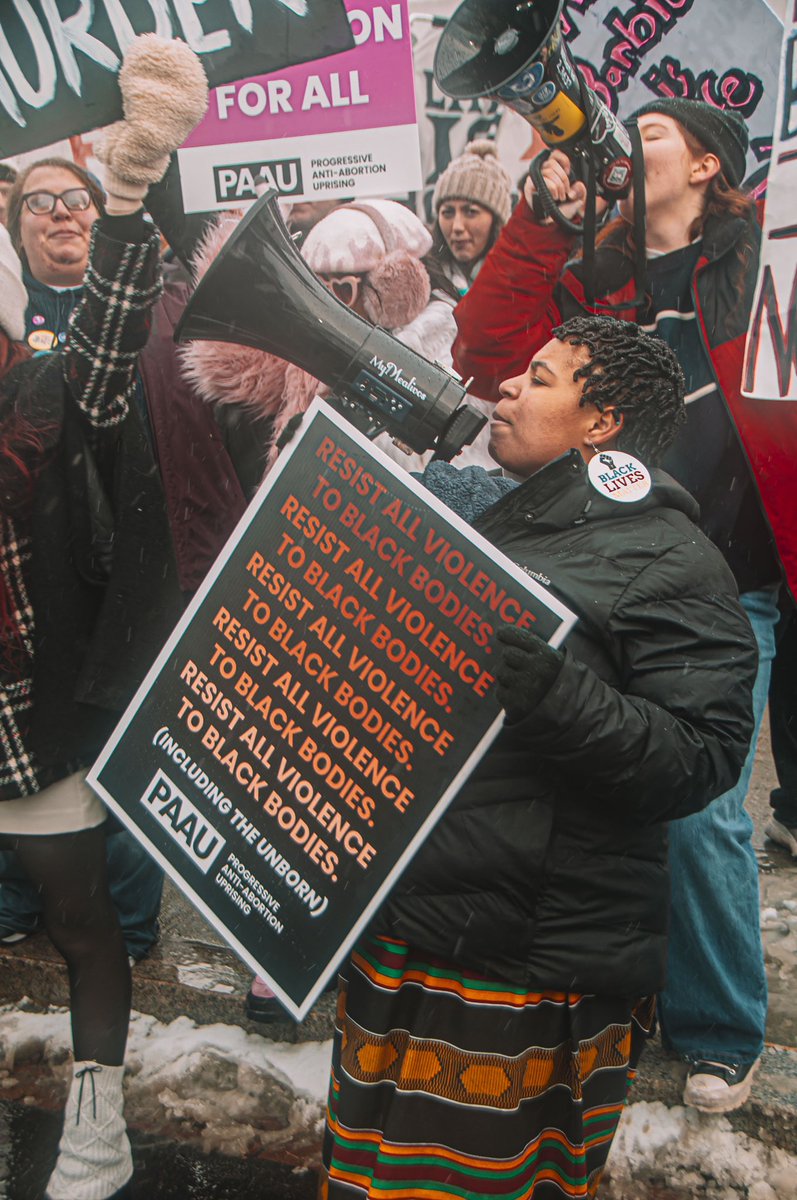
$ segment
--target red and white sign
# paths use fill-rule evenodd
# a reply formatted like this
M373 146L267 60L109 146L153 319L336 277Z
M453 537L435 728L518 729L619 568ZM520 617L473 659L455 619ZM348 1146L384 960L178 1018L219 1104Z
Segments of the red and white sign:
M787 17L782 48L780 84L756 294L751 315L743 377L743 394L761 400L797 400L797 212L794 205L797 192L797 0L791 0L791 10Z

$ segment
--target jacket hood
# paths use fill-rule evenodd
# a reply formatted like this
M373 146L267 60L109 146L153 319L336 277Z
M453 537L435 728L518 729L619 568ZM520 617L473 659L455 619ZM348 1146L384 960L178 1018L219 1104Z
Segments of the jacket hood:
M10 237L5 227L0 227L0 328L12 341L22 341L25 331L25 315L28 299L22 279L22 271L20 261L12 245Z
M699 507L691 495L665 472L657 468L651 469L653 487L645 498L637 502L622 504L600 494L590 482L585 461L577 450L572 450L549 464L521 483L477 466L460 469L449 463L433 462L426 469L420 480L451 509L470 523L483 515L489 520L499 505L501 518L516 516L526 519L533 517L536 528L564 529L577 525L627 517L662 508L680 511L695 523L699 515Z
M397 333L400 339L424 355L450 365L450 347L457 331L450 306L430 300L430 281L424 265L409 251L400 248L384 253L375 268L365 275L366 308L371 322ZM284 389L294 392L299 370L276 356L254 348L225 342L196 340L179 350L183 375L204 400L225 404L244 404L262 413L273 415L282 407ZM200 282L239 222L239 216L227 214L208 227L195 255L193 266L196 284ZM317 380L300 386L301 396L291 411L303 411L317 387ZM428 234L414 215L406 213L420 228L426 239ZM319 230L334 218L334 212L315 228ZM395 208L403 213L407 211L396 203ZM372 224L365 214L356 214Z
M602 281L601 290L608 298L633 280L635 267L633 258L625 251L625 228L619 227L610 232L597 248L598 270ZM701 254L711 264L724 257L746 237L758 238L758 227L753 217L722 218L711 215L706 221L701 238ZM569 261L563 280L567 284L568 273L583 284L584 267L583 258L579 256Z
M548 464L518 486L508 497L506 502L514 512L534 513L535 525L543 527L565 528L582 523L630 517L656 509L668 508L681 512L694 522L699 518L699 507L691 495L664 471L658 468L650 468L652 487L646 498L632 503L619 503L598 492L590 482L585 461L577 450L572 449L564 455Z

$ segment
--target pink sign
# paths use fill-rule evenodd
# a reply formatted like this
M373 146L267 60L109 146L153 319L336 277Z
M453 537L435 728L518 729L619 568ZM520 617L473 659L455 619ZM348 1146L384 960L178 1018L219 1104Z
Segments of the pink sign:
M416 114L413 60L407 0L344 0L356 47L352 50L270 74L223 85L213 90L208 115L178 153L185 210L191 212L245 207L254 200L260 182L291 201L400 195L419 187L422 179Z
M354 49L316 61L217 88L212 92L208 115L184 144L188 147L216 145L404 125L415 122L415 95L407 1L381 3L376 0L346 0L346 7L356 44Z

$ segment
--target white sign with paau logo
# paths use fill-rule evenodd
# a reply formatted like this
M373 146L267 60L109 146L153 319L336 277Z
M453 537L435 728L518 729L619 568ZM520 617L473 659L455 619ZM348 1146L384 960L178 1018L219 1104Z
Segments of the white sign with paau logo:
M239 80L213 90L207 115L178 152L185 211L192 212L247 207L255 200L260 180L289 201L345 200L350 198L399 194L421 183L420 153L416 115L412 50L406 0L344 0L355 47L317 62L305 62L271 74Z

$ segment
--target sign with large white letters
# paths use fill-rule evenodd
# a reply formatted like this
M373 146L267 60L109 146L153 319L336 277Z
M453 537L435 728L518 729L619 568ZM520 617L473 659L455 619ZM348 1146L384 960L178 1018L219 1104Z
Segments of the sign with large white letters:
M782 47L780 85L757 285L749 329L743 378L743 393L750 397L767 400L797 400L797 208L794 203L797 192L797 0L790 0L791 11L786 22Z
M153 31L166 38L180 38L201 56L212 87L257 72L277 70L294 63L322 58L352 46L353 41L342 0L4 0L0 9L0 159L111 123L122 116L116 76L125 49L136 35Z

